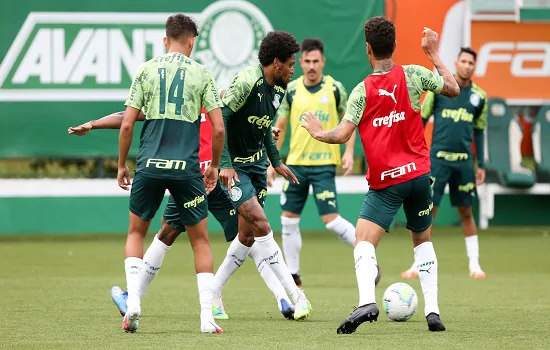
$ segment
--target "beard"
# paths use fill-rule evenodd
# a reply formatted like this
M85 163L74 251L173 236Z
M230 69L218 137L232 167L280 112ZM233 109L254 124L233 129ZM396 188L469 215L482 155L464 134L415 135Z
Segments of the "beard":
M281 75L277 75L277 77L275 79L275 84L279 86L285 90L286 90L288 83L285 78Z

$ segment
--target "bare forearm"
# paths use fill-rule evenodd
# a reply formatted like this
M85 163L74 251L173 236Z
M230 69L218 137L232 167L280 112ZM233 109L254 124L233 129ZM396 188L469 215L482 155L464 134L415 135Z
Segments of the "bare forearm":
M224 149L225 143L225 128L220 128L213 131L212 140L212 161L211 166L219 169L221 161L221 156Z
M460 93L460 89L456 80L448 68L444 64L438 54L433 54L429 56L429 57L438 72L444 79L444 84L443 88L440 93L445 96L450 97L457 97Z
M345 135L337 128L333 128L335 129L328 130L324 130L315 135L314 138L319 141L322 142L330 144L341 144L345 143L349 140L350 136L349 135Z
M129 123L123 123L120 128L119 139L119 152L118 167L125 167L133 136L133 126Z
M356 138L356 131L354 130L348 141L346 143L345 152L347 153L351 153L353 156L355 144Z
M119 111L121 112L116 112L96 120L91 120L90 122L93 129L120 129L123 119L124 115L124 111ZM145 119L144 113L140 112L137 119L141 121Z

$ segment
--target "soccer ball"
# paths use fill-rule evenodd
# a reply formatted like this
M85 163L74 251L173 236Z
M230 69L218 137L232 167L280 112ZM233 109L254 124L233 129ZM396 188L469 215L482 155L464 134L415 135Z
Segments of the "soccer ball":
M389 286L384 293L383 298L384 311L391 320L398 322L403 322L409 320L414 314L418 305L418 299L415 291L409 284L398 282L400 283L395 283Z

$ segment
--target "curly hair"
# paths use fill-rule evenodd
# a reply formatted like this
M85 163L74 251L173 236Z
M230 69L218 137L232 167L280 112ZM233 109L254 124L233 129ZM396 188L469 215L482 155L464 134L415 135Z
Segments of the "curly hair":
M391 57L395 49L395 27L393 22L384 16L375 16L366 21L364 27L364 33L366 42L370 45L375 58L378 59L386 59Z
M315 38L307 38L302 41L301 47L301 51L304 52L310 52L315 50L319 50L321 54L324 54L324 45L322 40Z
M169 16L167 20L165 25L166 31L166 37L173 39L178 39L183 36L187 37L191 36L195 37L198 36L198 29L196 24L194 20L190 17L181 13Z
M286 62L293 55L300 51L300 46L292 34L282 31L272 31L267 34L261 42L258 54L258 58L262 66L267 66L273 63L274 59L277 58L283 62Z

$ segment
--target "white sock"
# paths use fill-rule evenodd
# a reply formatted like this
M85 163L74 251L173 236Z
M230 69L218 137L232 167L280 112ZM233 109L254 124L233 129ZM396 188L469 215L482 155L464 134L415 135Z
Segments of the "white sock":
M212 304L213 294L212 290L214 278L214 273L197 273L197 282L199 294L199 298L201 310L201 321L213 319L212 312Z
M163 259L170 247L168 246L158 239L158 235L155 235L153 241L145 253L143 260L143 267L141 272L140 285L139 294L140 292L140 299L142 299L146 292L149 286L158 273L158 271L162 265Z
M469 259L469 267L470 271L476 271L481 270L481 268L479 262L479 252L478 235L473 235L475 236L471 236L465 237L467 255Z
M340 216L336 218L327 224L326 223L326 228L332 231L344 242L351 246L355 244L356 239L355 232L355 227L351 223Z
M284 299L291 303L283 286L275 274L270 267L262 257L258 244L254 244L250 250L249 255L254 261L258 271L263 279L265 283L274 295L276 299L280 308L280 299Z
M284 253L285 260L287 264L289 271L293 274L299 274L299 256L302 246L302 242L301 233L299 227L300 218L295 218L281 217L282 229L282 242Z
M294 302L296 302L298 298L302 294L301 290L297 287L281 253L279 246L273 237L273 233L272 230L269 234L263 237L255 237L255 241L258 246L258 250L261 254L262 258L270 267L284 287L286 291L290 294Z
M355 246L354 251L355 269L359 292L359 302L358 306L362 306L368 304L376 302L375 295L375 280L377 276L377 264L375 248L370 242L362 241Z
M124 260L127 285L128 297L127 306L134 305L140 305L140 291L140 276L142 269L142 259L135 257L129 257Z
M433 312L434 313L439 314L438 301L438 264L435 251L432 242L425 242L414 248L415 257L415 261L417 265L417 269L425 301L425 316Z
M231 276L243 263L249 254L250 248L242 244L238 239L237 236L231 243L227 251L226 257L218 269L214 278L213 291L214 295L220 295L223 288Z
M416 268L416 264L414 260L414 255L413 258L413 262L410 268L409 269L409 270L416 271L417 271Z

